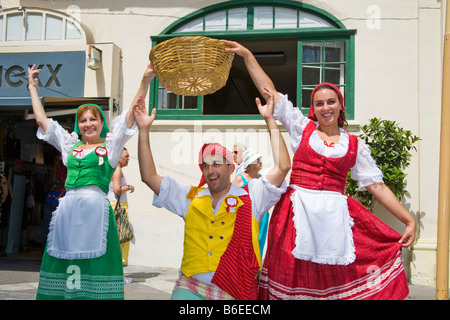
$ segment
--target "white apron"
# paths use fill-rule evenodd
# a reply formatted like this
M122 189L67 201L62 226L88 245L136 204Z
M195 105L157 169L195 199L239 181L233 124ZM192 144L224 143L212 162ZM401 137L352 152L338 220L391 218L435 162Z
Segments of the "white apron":
M78 189L68 189L66 195L60 199L59 205L53 214L50 227L47 244L47 251L50 256L61 259L87 259L99 257L106 252L108 226L109 222L109 209L110 205L105 193L97 187L86 187Z
M330 191L305 189L294 185L290 186L296 190L292 193L291 198L293 206L294 215L293 219L296 232L295 244L296 246L292 252L295 258L322 264L341 265L346 265L352 263L355 259L355 251L352 232L353 220L349 214L347 202L347 197L338 192Z

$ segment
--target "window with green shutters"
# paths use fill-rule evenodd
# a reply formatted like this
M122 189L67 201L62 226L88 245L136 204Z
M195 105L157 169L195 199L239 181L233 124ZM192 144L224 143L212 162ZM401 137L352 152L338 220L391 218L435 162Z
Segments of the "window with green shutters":
M286 1L229 1L201 9L175 22L158 35L151 37L154 45L177 36L206 36L219 39L225 39L237 41L251 50L280 93L288 94L290 100L306 114L309 107L310 95L313 88L320 82L332 82L343 90L348 120L353 119L354 115L353 97L354 85L354 36L357 30L349 30L338 20L326 11L300 2ZM169 92L156 81L151 83L150 106L158 109L157 117L161 119L260 119L254 100L256 96L260 96L246 70L241 57L235 56L226 86L214 93L196 97L180 96Z

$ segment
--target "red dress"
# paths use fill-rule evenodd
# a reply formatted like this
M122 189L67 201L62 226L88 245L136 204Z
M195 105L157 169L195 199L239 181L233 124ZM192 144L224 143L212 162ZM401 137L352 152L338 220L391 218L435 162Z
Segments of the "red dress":
M354 261L348 264L322 264L295 258L292 253L296 246L296 229L293 222L294 214L291 196L296 190L290 186L273 210L268 232L268 245L260 280L259 299L334 299L404 299L409 291L402 263L400 239L401 235L380 220L354 199L347 197L348 212L353 221L352 231L355 256ZM309 139L316 125L312 122L305 129L300 145L294 157L290 184L306 189L339 191L343 193L348 172L354 164L358 146L357 137L350 135L348 152L343 158L327 158L315 152L309 144Z

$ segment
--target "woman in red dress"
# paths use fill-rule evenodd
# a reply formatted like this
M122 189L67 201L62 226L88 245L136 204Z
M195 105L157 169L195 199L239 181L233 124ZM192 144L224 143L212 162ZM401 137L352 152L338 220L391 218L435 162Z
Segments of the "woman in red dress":
M318 84L312 93L310 110L307 118L289 101L287 95L274 94L275 108L274 117L282 123L290 135L292 149L294 153L290 185L274 209L269 226L268 245L260 280L260 299L404 299L409 291L402 263L401 248L411 245L415 238L416 222L383 181L383 176L372 157L367 145L360 139L345 130L345 110L343 97L339 89L331 83ZM354 199L343 194L349 169L353 179L358 180L360 190L368 190L392 214L406 225L402 236L380 220ZM228 50L242 56L256 86L261 92L265 86L275 93L275 87L249 50L236 42L224 41L230 46Z

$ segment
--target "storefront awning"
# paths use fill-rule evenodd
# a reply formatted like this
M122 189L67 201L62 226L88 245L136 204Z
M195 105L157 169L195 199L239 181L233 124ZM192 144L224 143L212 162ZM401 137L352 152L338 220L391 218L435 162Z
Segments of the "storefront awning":
M31 98L17 97L0 97L0 109L1 111L18 110L23 110L30 109L31 107ZM42 103L44 103L44 97L40 97Z
M110 98L106 97L57 97L45 96L43 97L39 97L43 105L48 117L59 115L70 114L75 113L77 108L82 104L93 103L99 105L104 110L109 110L110 106ZM25 120L34 119L31 103L31 98L21 97L0 97L0 116L19 116L23 115Z

